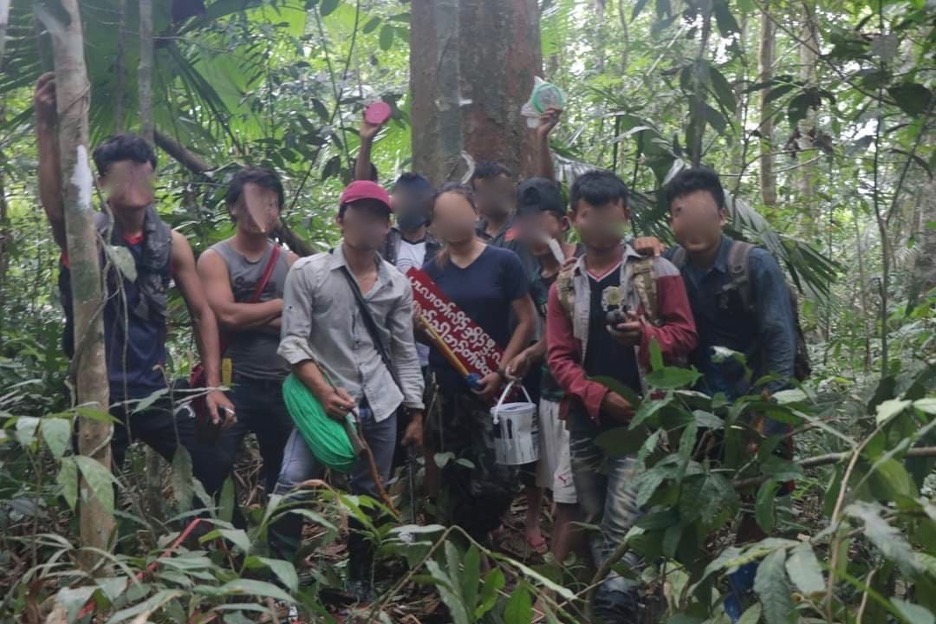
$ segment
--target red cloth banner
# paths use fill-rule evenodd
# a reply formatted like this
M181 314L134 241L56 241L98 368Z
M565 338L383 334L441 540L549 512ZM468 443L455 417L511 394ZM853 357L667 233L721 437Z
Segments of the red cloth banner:
M482 377L497 371L503 354L501 349L490 336L442 293L428 274L419 269L411 268L406 274L413 288L414 300L421 309L422 320L441 343L436 345L447 359L456 358L468 373L475 373ZM453 363L454 368L460 368Z

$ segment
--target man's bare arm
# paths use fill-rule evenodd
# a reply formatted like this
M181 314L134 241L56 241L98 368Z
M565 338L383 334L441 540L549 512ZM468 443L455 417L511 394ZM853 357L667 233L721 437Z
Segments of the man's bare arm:
M282 312L282 298L259 303L236 303L231 289L229 272L223 259L211 249L201 255L197 263L198 274L204 289L204 293L220 326L229 331L240 331L262 327L279 318Z

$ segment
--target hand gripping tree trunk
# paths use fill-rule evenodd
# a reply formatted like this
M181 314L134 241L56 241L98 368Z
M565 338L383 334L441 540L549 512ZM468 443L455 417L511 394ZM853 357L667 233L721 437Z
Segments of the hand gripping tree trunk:
M47 12L43 20L52 36L53 44L59 126L59 142L68 257L71 274L74 317L75 370L78 403L96 410L106 411L109 404L109 392L106 371L102 314L103 298L98 236L93 223L92 196L93 179L88 148L88 112L91 93L85 66L82 27L77 0L59 0L62 12ZM114 529L113 508L103 502L112 497L109 484L104 486L109 492L97 491L83 477L80 484L80 533L82 545L87 549L108 550ZM109 471L111 464L110 442L112 428L110 423L101 419L79 417L79 452L99 462ZM82 563L103 572L100 555L89 554ZM89 474L82 466L82 475Z

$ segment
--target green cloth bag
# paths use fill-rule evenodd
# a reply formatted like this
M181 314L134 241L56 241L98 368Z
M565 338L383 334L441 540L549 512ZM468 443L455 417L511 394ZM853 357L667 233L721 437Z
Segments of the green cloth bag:
M350 472L358 459L343 424L333 419L327 415L322 405L303 382L290 373L283 385L283 395L289 414L304 440L317 460L330 469L345 473Z

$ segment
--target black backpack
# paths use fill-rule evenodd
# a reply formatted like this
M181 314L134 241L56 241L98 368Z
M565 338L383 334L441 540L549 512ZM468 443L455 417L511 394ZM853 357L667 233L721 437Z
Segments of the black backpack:
M744 308L750 313L754 313L756 304L753 297L749 263L750 253L756 246L750 243L734 240L729 251L728 262L732 283L740 295ZM803 381L811 375L812 368L803 331L801 325L796 288L787 283L795 327L796 342L794 364L794 377L799 381ZM671 262L681 271L687 260L687 254L684 248L676 247Z

